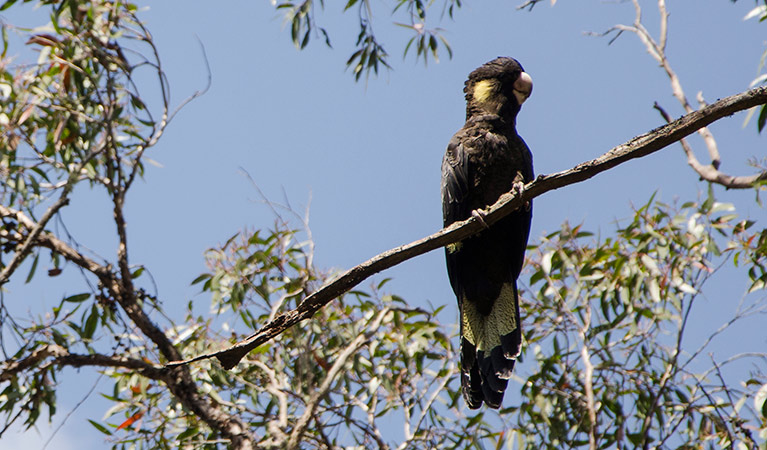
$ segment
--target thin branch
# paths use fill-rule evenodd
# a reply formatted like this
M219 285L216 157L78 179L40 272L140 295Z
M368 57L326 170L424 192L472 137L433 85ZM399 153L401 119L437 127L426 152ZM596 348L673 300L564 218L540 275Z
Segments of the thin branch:
M404 450L410 446L421 427L422 424L426 417L429 413L433 404L436 400L441 392L443 392L449 382L457 372L457 368L454 364L450 364L450 368L444 376L442 380L432 392L426 402L421 408L421 412L418 418L415 422L415 431L407 433L406 440L398 446L397 450ZM455 358L445 358L449 361L453 361ZM404 410L407 410L406 405ZM409 421L405 423L408 425Z
M496 203L487 209L484 222L491 225L534 198L546 192L586 180L629 160L646 156L662 149L693 133L700 128L732 114L762 104L767 104L767 85L722 99L705 108L688 114L671 123L644 134L614 148L598 158L580 164L571 169L549 175L541 175L518 193L503 194ZM278 316L249 337L226 349L201 355L188 360L170 362L167 366L178 366L205 359L216 357L225 369L232 369L248 353L260 345L272 339L300 321L312 317L314 313L330 302L372 275L412 258L466 238L483 230L484 226L478 219L472 217L464 221L458 222L429 236L406 245L400 246L380 254L356 266L329 282L308 297L296 308Z
M321 399L325 397L336 378L346 365L346 361L364 345L378 330L384 318L391 311L388 307L382 309L374 320L369 323L366 327L367 331L357 336L340 354L326 376L319 388L314 392L306 406L304 412L297 422L291 434L286 447L289 450L293 450L297 448L304 433Z
M358 426L363 432L377 443L379 450L390 450L390 447L385 442L378 426L377 426L375 421L376 417L377 397L373 396L373 405L369 406L361 400L356 395L352 395L351 401L366 413L368 427Z
M527 0L522 4L516 7L517 10L528 9L528 11L532 11L535 6L540 2L544 0Z
M79 400L67 413L62 420L58 425L53 431L46 441L41 450L44 450L55 440L58 433L66 424L68 420L77 410L93 393L101 380L104 376L104 373L100 373L98 377L84 397Z
M187 368L169 371L165 368L159 368L166 384L171 392L190 410L212 427L231 439L232 448L252 449L255 438L238 417L226 413L208 397L201 395ZM163 331L153 323L137 302L125 299L124 288L110 266L102 265L88 258L51 234L46 232L39 234L33 245L51 249L61 255L67 260L96 275L101 283L121 305L131 319L147 337L161 348L169 348L178 355L177 351ZM0 381L50 356L61 356L66 357L58 363L79 367L86 365L115 366L113 362L96 358L83 358L90 355L74 355L60 352L65 349L55 346L45 346L35 350L30 356L19 361L8 361L0 371ZM0 217L13 217L23 227L29 229L37 224L22 212L0 205ZM136 368L143 370L143 374L150 377L147 367L157 367L148 365Z
M49 221L60 209L69 203L69 195L81 174L82 169L99 153L104 149L104 146L99 146L94 149L84 158L82 162L75 167L69 175L65 184L57 201L47 209L38 222L34 224L20 248L17 248L10 262L5 266L0 274L0 287L8 282L10 277L26 257L32 248L34 243Z
M137 38L146 43L150 48L156 62L150 65L156 69L161 92L162 104L163 102L162 114L159 125L153 128L153 134L147 139L145 139L143 145L140 145L139 149L135 157L131 172L126 179L125 186L126 190L130 188L139 170L141 158L146 150L156 144L164 133L165 129L169 122L169 106L170 96L169 89L165 75L160 62L159 52L150 34L143 23L133 14L133 19L140 29L142 34L137 34ZM129 79L132 83L132 77L128 76Z
M267 427L271 438L266 442L260 442L265 447L278 447L283 446L288 437L283 430L287 429L288 425L288 400L286 392L289 388L283 376L282 383L278 379L276 371L261 361L254 360L250 362L259 368L267 374L269 380L264 389L277 398L279 406L277 415L278 420L268 420Z
M134 181L139 169L139 163L145 151L157 143L164 133L166 128L178 113L188 104L197 98L207 93L212 84L212 74L205 48L199 37L197 39L202 53L205 64L207 76L206 84L203 88L196 91L191 95L185 99L175 108L173 112L169 113L169 106L170 96L169 89L166 85L165 74L160 63L159 53L151 37L143 39L151 48L157 63L152 66L156 69L161 90L161 96L163 100L163 113L160 122L155 131L140 147L137 155L133 158L134 164L130 174L127 179L125 189L128 190ZM145 36L149 36L149 32L140 21L136 20Z
M145 377L157 380L165 380L168 371L164 367L153 365L139 359L118 357L99 354L73 354L63 347L53 344L49 344L38 347L28 356L19 360L8 360L0 365L0 382L8 381L18 373L43 364L46 359L52 356L52 363L75 367L92 366L122 368L133 370Z
M652 57L659 63L666 73L671 84L672 92L684 109L686 113L691 113L693 109L684 92L679 78L672 68L666 56L665 51L667 36L668 14L666 9L664 0L659 0L658 5L660 17L660 25L661 31L660 44L656 43L648 31L641 22L641 9L637 0L632 0L634 4L636 12L634 26L627 30L634 32L641 40ZM706 127L702 127L698 131L707 146L712 163L715 168L719 167L721 161L716 141L711 133Z
M588 333L591 323L591 308L589 304L585 305L585 315L582 326L579 331L581 342L582 340L581 351L581 356L584 366L584 381L586 403L589 421L589 428L588 432L589 444L589 450L597 450L597 425L596 406L593 385L593 379L594 367L591 360L588 343Z
M660 28L659 48L660 52L664 54L667 42L668 30L668 14L666 9L665 0L658 0L658 7L660 14L661 19Z
M748 176L733 176L719 171L717 167L713 165L704 165L699 162L690 146L685 139L681 139L680 143L686 155L688 164L703 180L721 185L727 188L734 189L748 189L753 188L756 183L767 179L767 171L763 171L759 173ZM671 118L667 112L655 101L654 107L667 122L671 122Z

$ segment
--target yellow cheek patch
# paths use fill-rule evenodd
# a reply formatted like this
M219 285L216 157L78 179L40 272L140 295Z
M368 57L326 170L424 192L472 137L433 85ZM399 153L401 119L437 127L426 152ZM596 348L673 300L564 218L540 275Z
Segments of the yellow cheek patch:
M496 89L498 83L494 80L482 80L476 84L474 88L473 97L476 101L481 102L485 102L493 93Z
M448 253L452 254L458 251L462 248L462 242L456 242L458 243L453 243L446 246Z

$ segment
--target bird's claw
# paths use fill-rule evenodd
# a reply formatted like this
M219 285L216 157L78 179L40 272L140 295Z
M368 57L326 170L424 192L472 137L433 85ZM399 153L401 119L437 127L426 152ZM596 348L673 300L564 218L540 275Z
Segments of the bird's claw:
M512 193L516 196L521 194L524 189L525 183L520 181L517 181L512 184L512 190L511 188ZM530 211L531 207L531 205L530 201L526 201L524 205L525 211Z
M490 228L488 224L485 222L484 218L486 214L483 210L479 209L475 209L477 210L472 210L471 215L477 219L486 229Z

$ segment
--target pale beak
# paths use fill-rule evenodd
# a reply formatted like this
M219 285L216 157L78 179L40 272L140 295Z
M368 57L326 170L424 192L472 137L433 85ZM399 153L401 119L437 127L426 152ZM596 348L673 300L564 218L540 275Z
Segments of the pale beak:
M525 72L521 72L521 73L515 82L513 86L513 91L514 95L517 100L520 107L531 94L533 86L532 78Z

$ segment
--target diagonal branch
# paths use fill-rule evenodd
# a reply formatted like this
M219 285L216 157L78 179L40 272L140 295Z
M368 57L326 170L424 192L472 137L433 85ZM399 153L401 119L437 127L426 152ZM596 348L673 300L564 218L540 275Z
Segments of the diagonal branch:
M29 233L19 248L15 249L14 255L9 263L3 267L0 273L0 286L6 284L9 280L11 276L27 256L38 236L42 233L50 219L63 207L69 203L69 195L77 182L82 170L96 155L104 150L104 146L99 146L88 153L81 163L76 166L69 175L57 201L48 208L37 223L29 229Z
M646 156L674 143L719 119L760 104L767 104L767 85L722 99L704 108L685 115L673 122L644 134L614 148L596 159L582 163L571 169L549 175L542 175L525 186L524 190L517 194L509 193L502 195L496 203L487 209L484 221L491 225L520 207L526 202L546 192L585 180L630 160ZM473 217L461 222L457 222L427 237L382 253L350 269L307 297L294 309L279 315L249 337L226 349L201 355L188 360L170 362L167 366L173 367L215 357L219 360L224 368L231 369L248 353L260 345L272 339L302 320L310 318L317 311L370 276L414 257L466 238L483 230L485 226Z
M665 50L667 38L668 21L669 15L665 4L665 0L658 0L658 7L660 18L660 43L656 42L642 23L641 13L641 9L637 0L632 0L635 6L636 14L635 22L633 27L629 27L628 30L633 32L638 36L645 46L648 52L660 65L664 70L669 79L674 97L680 102L686 113L691 113L693 109L685 94L678 76L672 68L666 56ZM698 132L704 140L707 148L714 168L718 168L721 162L717 144L712 134L706 127L702 127Z
M690 113L694 110L685 94L678 76L673 70L665 52L668 35L668 22L669 14L667 10L665 0L658 0L659 23L660 31L659 41L655 40L642 22L642 10L638 0L631 0L635 10L635 17L633 25L618 24L602 33L586 33L590 35L604 36L615 33L608 43L612 44L624 31L634 33L640 40L649 54L660 66L665 72L669 79L674 97L678 100L686 113ZM721 162L718 146L715 139L707 127L703 127L696 131L701 135L708 150L712 166L717 170Z
M33 245L47 248L57 253L62 255L65 259L90 272L97 276L104 286L111 289L112 279L112 273L110 267L102 265L82 254L66 243L47 232L42 232L37 237ZM37 225L31 218L22 212L2 205L0 205L0 218L10 217L14 219L27 230L33 230ZM10 238L17 240L23 239L23 235L19 232L15 232ZM11 231L6 232L10 236Z
M32 366L51 356L61 359L60 363L79 367L85 365L117 366L115 361L122 361L122 367L132 368L151 378L161 379L188 410L192 411L212 428L231 440L231 448L248 449L254 447L255 437L237 416L229 414L218 406L211 398L200 393L187 367L181 367L170 370L151 365L143 366L127 366L123 359L106 359L94 357L90 355L73 355L61 347L49 345L36 350L30 355L21 360L0 365L0 381L13 374ZM66 243L47 232L41 232L30 245L48 248L60 254L66 259L97 276L100 282L121 305L135 325L153 342L158 346L167 358L180 357L179 353L162 330L156 325L136 301L135 296L125 290L124 285L113 271L112 267L100 264L83 255ZM39 225L22 212L0 205L0 217L12 217L27 231ZM0 231L0 236L6 235L19 242L24 236L18 231Z

